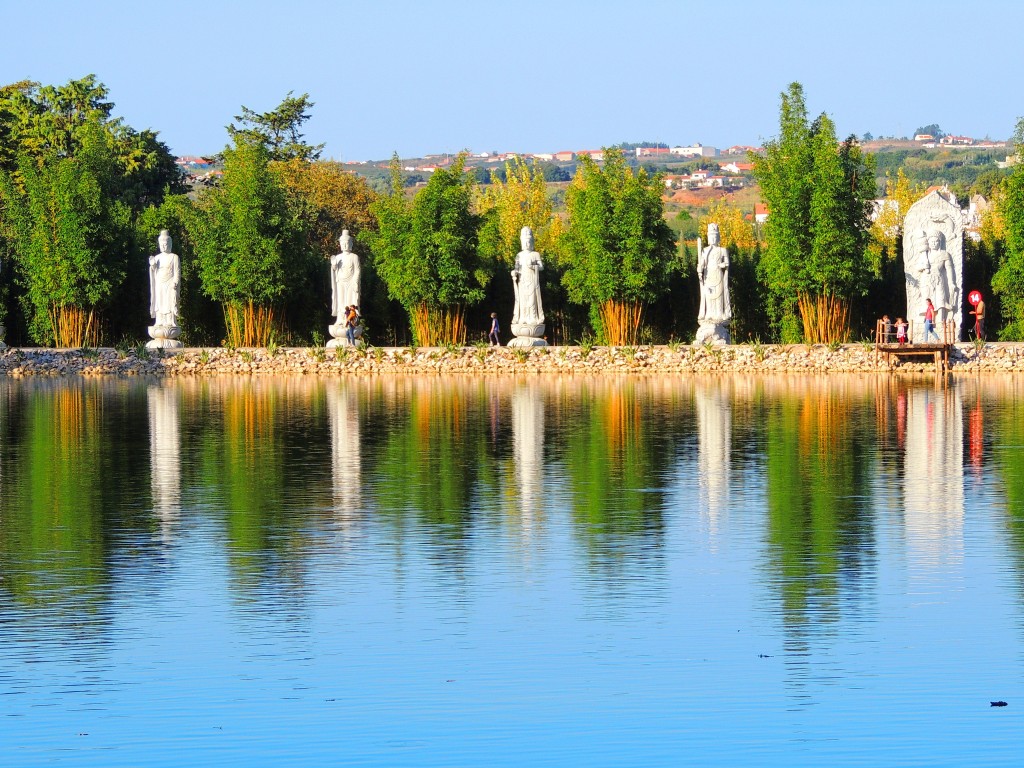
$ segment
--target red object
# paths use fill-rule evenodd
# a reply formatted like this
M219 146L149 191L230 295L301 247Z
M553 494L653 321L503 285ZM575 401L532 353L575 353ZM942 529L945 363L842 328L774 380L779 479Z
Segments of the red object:
M972 306L976 307L982 300L982 294L977 290L972 290L968 296L968 301Z

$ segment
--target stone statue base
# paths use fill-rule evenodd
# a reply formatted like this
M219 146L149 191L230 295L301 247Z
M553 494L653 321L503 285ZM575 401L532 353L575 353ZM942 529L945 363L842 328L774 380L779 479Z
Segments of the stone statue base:
M546 326L542 323L512 323L510 329L515 336L512 340L508 342L507 346L512 348L523 347L544 347L549 346L543 336Z
M709 342L715 345L726 345L731 343L728 325L728 321L720 322L706 320L699 321L699 326L693 346L699 346Z
M178 349L183 348L183 344L178 339L180 335L180 328L176 326L159 325L155 325L148 328L148 333L152 340L146 344L146 349Z
M354 330L355 345L350 344L347 335L347 326L343 323L331 324L328 329L332 339L326 343L326 349L332 349L340 347L355 346L359 347L362 343L361 338L363 334L363 328L361 324L357 325Z

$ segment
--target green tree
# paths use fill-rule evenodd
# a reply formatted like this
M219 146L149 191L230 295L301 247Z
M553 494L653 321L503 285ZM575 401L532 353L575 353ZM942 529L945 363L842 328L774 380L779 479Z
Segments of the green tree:
M620 150L607 149L603 169L588 156L583 156L566 196L569 221L562 250L565 266L564 283L571 301L590 306L592 318L604 342L614 345L637 344L644 306L663 294L676 251L674 234L663 217L661 176L651 176L643 169L633 172Z
M993 277L992 286L994 292L1000 296L1004 327L999 331L1002 339L1017 340L1024 338L1024 118L1019 118L1013 138L1017 162L1011 174L1002 181L1001 191L996 200L999 223L1005 249L998 269Z
M340 233L347 228L357 239L362 232L377 226L369 205L378 197L364 178L344 169L340 163L325 161L308 162L297 158L286 161L271 162L270 167L280 178L289 196L289 203L297 212L306 234L308 258L305 264L307 274L298 293L294 295L287 307L290 325L294 328L303 330L307 338L314 328L321 332L326 326L330 304L327 259L338 251ZM364 259L361 314L373 313L371 321L376 335L387 314L379 300L384 292L377 276L368 261Z
M536 249L549 257L554 255L562 232L562 221L554 214L553 203L548 195L542 169L517 157L505 163L504 174L492 173L490 186L480 195L479 207L486 215L491 213L487 247L491 249L493 258L507 266L511 266L520 248L520 236L523 226L529 226L533 229Z
M195 247L203 293L222 304L228 342L235 346L265 346L282 327L279 307L304 274L303 261L308 257L303 222L289 202L287 193L278 175L269 166L269 152L263 144L236 135L234 147L225 150L225 163L222 185L201 195L186 221L189 236Z
M9 252L18 268L18 280L25 292L22 300L29 317L29 333L35 341L63 347L76 347L100 342L99 312L108 305L125 274L128 257L133 245L131 209L116 196L118 166L101 126L93 122L75 156L60 156L51 150L38 160L22 153L15 173L0 173L0 224Z
M433 347L439 343L463 343L466 335L465 308L483 299L483 288L492 276L481 255L478 240L480 216L471 209L474 184L472 176L464 172L466 155L461 153L449 169L438 168L410 203L405 195L397 155L391 160L392 192L370 205L378 223L378 231L368 236L378 273L386 284L391 298L399 301L409 314L415 344Z
M933 123L925 126L918 127L915 132L915 135L930 135L937 139L941 139L946 135L942 130L938 124Z
M848 339L851 297L865 294L870 277L868 252L870 213L875 191L873 158L864 154L853 136L838 144L832 122L825 113L809 124L801 85L793 82L781 97L779 138L766 143L764 156L752 155L754 171L770 213L765 228L765 250L759 265L760 277L767 290L769 315L783 341L797 341L801 336L812 343Z
M60 86L43 86L28 80L0 87L0 186L4 190L0 219L0 245L15 267L15 285L22 291L19 300L26 314L27 335L38 342L64 344L99 343L101 328L107 333L136 325L135 302L117 302L119 292L143 288L144 252L131 232L138 217L150 206L158 205L167 192L183 192L182 176L167 148L153 131L135 131L113 116L107 88L92 75Z
M243 105L241 115L235 116L238 126L233 123L226 128L232 139L262 144L267 150L271 160L285 161L297 158L307 161L319 160L324 144L311 145L306 142L301 131L303 125L310 117L309 112L314 105L307 93L295 98L291 90L278 106L269 112L259 113Z

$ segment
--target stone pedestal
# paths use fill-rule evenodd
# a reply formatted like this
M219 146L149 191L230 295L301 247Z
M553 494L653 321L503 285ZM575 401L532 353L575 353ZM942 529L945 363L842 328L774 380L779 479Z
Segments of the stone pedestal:
M347 336L347 326L343 323L331 324L328 329L332 339L326 343L326 348L331 349L340 347L353 346L349 342ZM355 346L360 346L363 333L363 328L361 324L356 326L354 330Z
M709 342L716 345L725 345L730 344L730 338L728 322L718 322L707 320L699 321L699 326L693 346L699 346Z
M179 326L155 325L148 328L148 333L152 340L146 344L146 349L179 349L183 347L183 343L178 340L181 332Z
M542 323L512 323L509 328L515 337L508 343L507 347L544 347L549 346L543 336L546 326Z

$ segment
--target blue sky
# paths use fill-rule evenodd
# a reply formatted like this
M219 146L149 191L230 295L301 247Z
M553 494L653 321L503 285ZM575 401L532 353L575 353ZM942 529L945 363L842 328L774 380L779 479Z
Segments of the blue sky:
M56 84L94 72L110 89L117 113L135 128L154 128L177 154L215 152L227 142L225 127L243 104L261 112L274 108L288 91L308 92L315 104L306 137L326 144L325 156L343 160L384 159L396 151L403 157L460 150L536 152L592 148L624 141L656 140L670 143L755 144L776 132L779 93L794 79L803 83L810 111L831 113L840 133L911 134L918 126L937 122L946 132L1006 139L1024 108L1020 78L1024 68L1024 48L1017 37L1024 21L1024 4L1007 0L904 2L750 2L743 0L612 3L601 0L483 0L246 1L108 2L0 0L0 20L7 33L0 48L0 81L27 79Z

